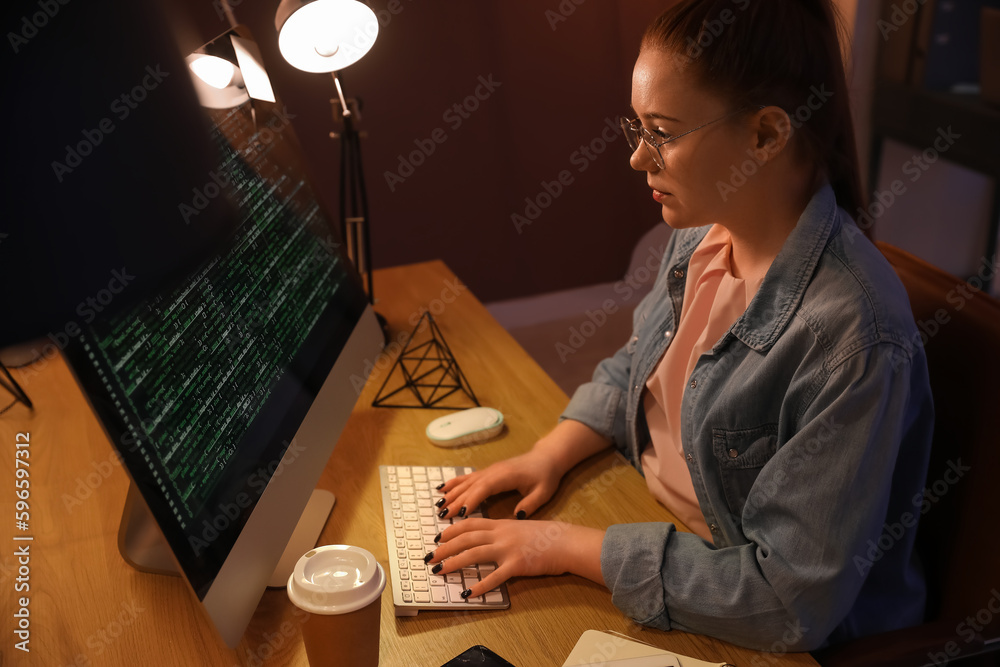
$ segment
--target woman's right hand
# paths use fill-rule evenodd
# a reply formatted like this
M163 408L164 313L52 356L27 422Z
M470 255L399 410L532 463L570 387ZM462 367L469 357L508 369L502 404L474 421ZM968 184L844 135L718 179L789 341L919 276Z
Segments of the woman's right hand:
M524 496L515 508L515 517L526 518L552 497L564 472L548 454L536 448L524 454L495 463L482 470L456 477L446 482L440 489L444 496L438 510L445 513L443 517L465 516L466 512L478 507L489 497L506 491L517 490Z

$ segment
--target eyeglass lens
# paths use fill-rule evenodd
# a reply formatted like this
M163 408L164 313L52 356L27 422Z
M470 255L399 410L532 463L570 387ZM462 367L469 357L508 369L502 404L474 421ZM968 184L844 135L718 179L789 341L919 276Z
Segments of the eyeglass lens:
M636 128L635 124L622 117L620 123L626 138L628 144L633 152L638 148L640 144L644 144L649 154L659 168L663 168L662 160L656 147L651 146L648 142L645 141L641 130Z

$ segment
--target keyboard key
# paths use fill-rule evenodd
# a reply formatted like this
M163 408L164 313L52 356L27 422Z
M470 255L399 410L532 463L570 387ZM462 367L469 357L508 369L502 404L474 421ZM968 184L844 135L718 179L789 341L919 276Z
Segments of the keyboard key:
M430 587L428 581L418 581L413 581L413 591L429 591ZM403 583L408 583L407 581Z
M464 602L465 600L461 596L462 591L464 590L463 586L459 585L451 584L447 585L449 600L452 602Z
M502 603L503 599L502 593L497 590L489 592L485 594L485 602L489 604L497 604Z
M462 577L460 573L456 572L446 574L446 582L449 584L462 584Z
M431 602L431 597L429 592L418 592L414 594L414 600L418 603L426 604Z
M443 586L435 586L431 588L431 595L433 602L438 603L448 603L448 596L447 589Z

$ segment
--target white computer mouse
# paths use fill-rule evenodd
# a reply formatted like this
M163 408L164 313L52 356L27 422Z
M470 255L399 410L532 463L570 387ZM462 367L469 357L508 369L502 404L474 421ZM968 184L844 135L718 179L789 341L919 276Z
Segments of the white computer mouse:
M426 434L433 444L443 447L451 447L488 440L500 433L503 427L503 414L496 409L485 407L477 407L450 414L434 420L426 427Z

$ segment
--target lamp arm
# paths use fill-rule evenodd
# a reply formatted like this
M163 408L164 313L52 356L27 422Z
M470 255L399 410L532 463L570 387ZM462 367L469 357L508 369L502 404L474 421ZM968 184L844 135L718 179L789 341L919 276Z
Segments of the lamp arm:
M346 101L337 71L333 71L332 75L339 98L342 110L343 116L347 117L351 116L351 111Z

